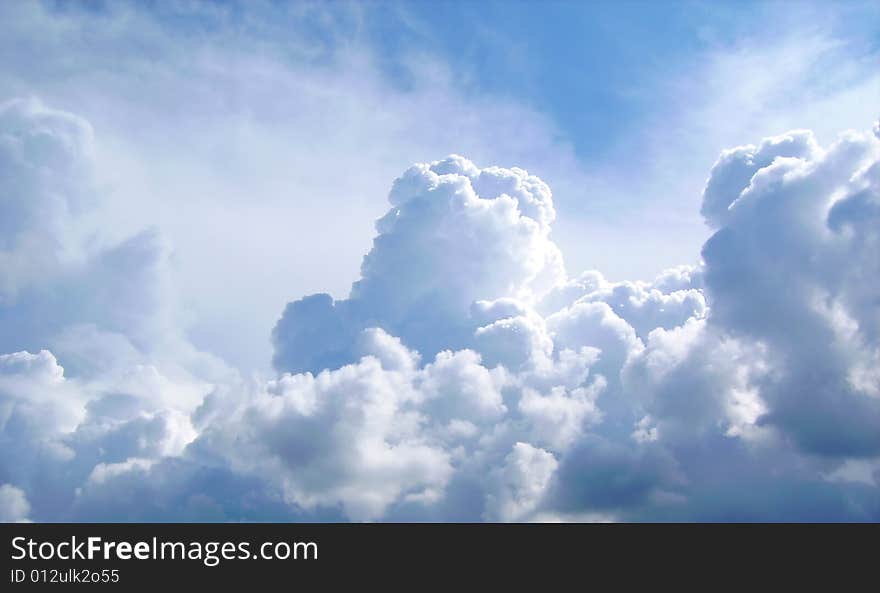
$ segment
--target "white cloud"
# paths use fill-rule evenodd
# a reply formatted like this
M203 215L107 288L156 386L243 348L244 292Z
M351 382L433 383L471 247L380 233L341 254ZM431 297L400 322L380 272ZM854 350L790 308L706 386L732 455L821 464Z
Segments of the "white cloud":
M217 381L231 381L235 375L221 362L196 350L187 340L181 327L172 289L167 285L168 252L161 236L151 229L116 242L89 221L105 194L95 182L94 134L91 125L80 117L46 107L36 100L13 100L0 106L0 170L3 180L0 201L5 241L1 249L0 350L0 361L0 481L11 483L26 493L33 517L64 517L76 491L96 467L127 467L134 458L151 462L180 454L197 435L189 417Z
M579 437L587 422L598 423L601 419L601 413L596 404L596 398L605 387L605 380L599 380L589 386L576 388L568 392L563 386L556 386L548 394L543 395L531 388L525 388L518 405L519 410L530 425L530 436L537 443L544 443L555 450L564 450Z
M789 142L798 156L781 156L768 160L755 157L749 179L729 173L739 166L739 159L722 157L713 170L707 188L706 200L715 201L716 193L731 205L719 220L720 229L703 247L706 289L711 304L710 325L720 331L765 345L772 375L763 383L761 393L769 408L762 421L783 430L806 451L826 456L872 456L880 453L880 400L871 395L873 380L864 372L880 347L880 333L876 313L878 258L878 164L880 144L872 134L846 133L824 151L817 148L811 134L805 133L764 141L762 148ZM743 148L732 154L749 155L755 148ZM848 426L844 434L837 427Z
M517 442L510 453L504 460L504 465L494 470L492 478L496 483L494 492L490 493L487 502L487 520L520 521L526 519L539 503L557 467L558 463L551 453L522 442Z
M569 279L551 232L556 210L548 185L520 168L480 167L460 156L412 166L392 184L387 212L347 299L316 294L290 303L275 331L277 377L244 379L188 342L169 280L167 247L155 231L119 238L82 233L102 191L92 191L89 123L30 101L4 106L0 167L10 182L1 203L12 237L38 234L43 251L32 252L16 238L3 247L10 260L33 258L39 274L8 267L0 318L9 324L0 356L0 505L11 518L54 519L198 517L249 518L528 520L547 518L679 519L774 518L875 519L880 511L874 473L880 452L880 386L875 368L880 355L880 322L876 316L880 244L880 139L869 133L849 133L823 149L809 132L794 132L724 153L712 170L704 194L704 213L715 228L699 266L673 268L651 282L611 282L595 271ZM36 224L37 212L66 212Z
M4 184L0 212L0 236L0 303L7 305L16 303L20 291L30 286L45 284L47 277L57 274L64 264L75 265L80 258L80 251L70 219L80 214L92 198L90 194L91 184L90 157L93 151L93 131L87 121L71 114L48 109L35 100L18 100L5 101L0 106L0 169Z
M211 445L230 457L234 466L245 472L256 472L279 485L289 503L306 508L341 505L348 517L359 520L380 518L388 506L404 495L433 496L435 490L442 489L451 471L448 452L422 435L426 419L419 411L418 405L424 396L413 385L415 371L411 368L395 369L383 368L380 358L367 356L358 363L318 374L283 375L226 420L217 422L206 433Z
M351 343L356 332L377 323L426 356L431 356L448 347L466 347L471 343L474 326L468 315L476 302L508 296L534 302L565 276L560 251L548 237L554 214L550 189L539 179L520 169L480 168L462 157L452 156L444 160L413 166L394 182L389 198L392 207L376 224L378 234L361 267L361 278L352 285L349 299L334 301L327 295L313 295L289 304L273 333L276 350L274 361L279 370L316 372L352 361Z
M8 523L17 522L24 522L28 521L28 514L30 511L30 506L24 492L20 489L8 484L2 484L0 487L0 522Z

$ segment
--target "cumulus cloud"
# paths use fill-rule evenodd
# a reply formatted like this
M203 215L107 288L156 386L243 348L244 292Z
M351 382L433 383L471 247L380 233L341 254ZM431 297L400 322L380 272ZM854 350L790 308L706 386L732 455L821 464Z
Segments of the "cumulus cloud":
M385 369L378 358L367 356L358 363L318 374L285 375L267 384L266 389L228 420L211 426L205 438L210 446L226 455L244 472L256 472L275 482L290 503L306 508L340 505L348 517L358 520L379 518L390 504L403 496L430 499L437 498L451 471L448 452L423 434L426 420L416 405L421 395L412 385L412 370Z
M0 103L0 176L4 183L0 207L0 302L7 305L16 301L21 290L32 285L39 285L56 275L64 262L77 262L79 253L69 219L80 212L90 199L91 172L87 166L92 149L93 131L88 122L74 115L45 108L35 100L18 99Z
M277 376L243 378L187 342L166 276L169 247L155 230L117 241L95 235L83 215L102 194L89 182L91 127L78 117L19 100L0 109L3 241L0 377L0 512L6 520L136 519L202 520L500 520L877 519L880 515L880 318L877 314L880 212L880 140L872 133L848 133L824 148L806 131L797 131L724 152L708 176L702 211L714 231L697 266L674 267L650 281L611 282L595 270L569 277L551 234L555 213L550 187L521 168L480 167L459 155L412 166L391 185L388 211L376 224L376 237L345 300L318 293L288 304L273 332Z
M0 105L0 168L3 184L0 194L0 217L3 221L3 242L0 252L0 386L0 440L4 453L0 461L0 482L8 482L27 493L30 509L38 517L64 518L79 485L98 468L178 454L196 436L189 417L210 390L213 381L233 376L223 363L189 345L175 317L173 296L166 283L168 249L159 232L150 229L115 243L92 226L89 216L103 196L93 177L93 132L88 122L72 114L52 109L33 99L10 101Z
M767 347L771 373L759 388L769 410L760 418L763 424L779 428L803 450L828 457L872 457L880 453L880 407L877 378L868 369L875 368L880 340L877 309L878 235L878 193L880 189L877 140L872 134L847 133L825 150L819 149L811 134L802 132L764 141L757 154L769 147L787 146L790 150L768 162L759 158L748 181L729 172L741 165L723 156L712 171L706 195L725 194L729 202L722 225L704 246L706 292L712 305L711 324L720 331ZM746 147L731 154L751 154L755 147Z
M24 492L20 489L8 484L0 485L0 522L24 522L28 520L27 516L30 510L30 506Z
M2 228L0 243L0 325L0 351L9 352L26 349L35 352L48 347L63 348L62 341L70 342L71 332L91 327L98 331L88 341L91 348L99 348L98 342L115 342L106 349L117 352L120 341L131 345L122 349L164 356L169 364L185 363L220 369L225 365L193 350L185 338L169 278L171 248L158 229L149 227L121 240L111 239L92 216L104 199L104 190L95 182L94 135L91 125L81 117L45 106L37 99L15 99L0 104L0 217Z
M517 442L509 455L505 457L503 465L492 472L492 480L496 482L495 489L488 495L486 517L491 520L510 521L528 517L540 502L553 474L556 470L558 462L551 453L522 442Z
M274 331L275 367L282 371L319 371L353 361L350 345L359 330L378 324L428 357L447 347L468 347L475 327L468 313L476 301L510 297L532 302L553 287L564 275L561 253L549 237L551 223L555 216L550 189L538 178L521 169L480 168L460 156L452 156L441 161L413 166L394 182L389 198L392 207L376 222L377 235L361 266L361 279L352 285L349 299L335 301L328 295L313 295L289 304Z

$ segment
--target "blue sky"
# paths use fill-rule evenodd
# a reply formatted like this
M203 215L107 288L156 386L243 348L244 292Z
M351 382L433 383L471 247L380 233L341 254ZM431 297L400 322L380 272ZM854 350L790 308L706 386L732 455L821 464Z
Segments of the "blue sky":
M718 53L768 49L792 36L813 36L842 40L846 54L860 58L875 56L879 46L875 29L878 10L872 3L846 2L746 2L708 4L704 2L504 2L376 3L343 29L364 38L375 49L384 74L403 90L411 83L408 71L400 66L413 56L436 56L454 72L466 93L507 96L550 116L582 162L607 158L615 146L640 133L641 128L676 108L666 86L670 80L692 77L706 61ZM834 87L834 80L825 87L812 77L807 82L811 93L830 92Z
M230 518L266 518L241 502L251 496L274 518L595 519L773 517L780 492L797 487L803 502L789 517L877 518L877 341L873 162L880 90L880 8L873 2L164 2L141 3L9 2L0 6L0 148L5 242L0 241L0 394L32 432L0 433L7 445L32 461L32 472L0 465L0 500L14 517L97 517L102 512L161 518L151 499L170 506L203 494L192 514ZM740 469L743 480L772 499L764 509L708 467L706 450ZM68 464L56 498L43 493L49 475ZM117 488L139 506L107 510ZM778 478L750 457L757 451L786 472ZM828 430L819 420L830 413L847 431ZM163 479L169 490L149 491L149 478ZM229 437L238 432L249 435L241 452ZM629 479L596 485L610 471ZM52 443L47 458L32 443Z
M377 43L393 77L397 56L411 51L437 53L466 78L470 92L508 95L550 114L574 145L579 158L602 156L607 145L599 140L626 133L646 112L645 88L658 84L657 78L680 72L694 52L705 50L710 43L699 35L713 25L705 16L690 12L700 6L644 2L600 3L545 3L541 7L525 2L475 3L399 4L396 10L389 9L368 20L369 38ZM656 26L659 18L665 23L661 29Z

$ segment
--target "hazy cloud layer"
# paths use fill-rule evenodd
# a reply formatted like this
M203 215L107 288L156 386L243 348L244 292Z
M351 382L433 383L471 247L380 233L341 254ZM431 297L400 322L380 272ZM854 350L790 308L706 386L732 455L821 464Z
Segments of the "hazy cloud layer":
M92 183L94 133L87 121L30 99L0 105L0 225L0 347L0 518L5 520L222 519L481 520L875 520L880 518L880 284L880 141L875 134L848 132L824 148L805 130L723 152L708 177L701 211L715 232L702 249L702 264L668 270L650 282L610 282L595 270L569 277L550 231L556 215L549 186L520 168L480 167L459 155L412 166L391 185L388 212L376 222L376 237L345 300L318 293L289 303L273 331L275 378L246 378L191 345L181 327L175 293L168 281L169 247L155 229L116 242L88 223L102 190Z

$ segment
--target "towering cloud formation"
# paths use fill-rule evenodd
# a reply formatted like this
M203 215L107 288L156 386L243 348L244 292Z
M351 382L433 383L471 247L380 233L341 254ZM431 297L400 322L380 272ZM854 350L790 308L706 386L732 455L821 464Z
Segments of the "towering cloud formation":
M0 245L0 345L0 422L0 484L9 484L4 500L16 500L19 492L27 505L15 503L16 514L25 514L28 507L37 519L68 519L78 489L95 471L179 453L196 436L188 417L210 389L209 381L222 375L222 364L188 346L170 312L171 302L164 280L166 250L157 232L149 230L119 243L94 238L85 216L97 203L100 196L92 177L92 130L88 123L73 115L49 109L34 100L19 100L0 104L0 217L4 230Z
M712 171L705 202L729 203L708 219L720 225L717 233L705 244L706 288L712 303L711 321L721 330L767 347L772 373L761 381L760 393L768 408L760 423L779 429L805 451L828 457L876 457L880 451L880 333L880 310L878 306L880 259L880 168L877 141L869 135L846 134L825 151L818 147L810 132L798 132L726 153Z
M275 366L285 372L315 371L353 361L350 345L359 331L374 324L384 328L430 357L443 348L469 346L475 327L469 308L478 300L514 297L530 303L553 287L564 275L561 252L549 238L550 225L555 217L550 190L541 180L520 169L489 168L481 170L462 157L451 156L441 161L413 166L396 180L389 196L392 207L376 224L378 234L361 267L361 279L353 284L349 299L334 302L330 295L313 295L289 304L274 333L276 349Z
M880 283L880 140L872 134L848 133L825 149L803 130L725 152L712 169L701 209L715 233L704 246L701 265L676 267L650 282L610 282L596 271L569 278L550 233L555 214L549 187L522 169L480 168L460 156L411 167L391 186L389 211L377 222L377 235L346 300L315 294L288 304L273 333L277 378L245 381L190 345L176 327L173 297L162 285L165 253L154 231L111 245L84 241L76 215L97 195L88 178L91 132L86 121L27 102L15 102L0 110L2 256L0 390L0 515L11 520L106 519L600 520L659 519L880 519Z

